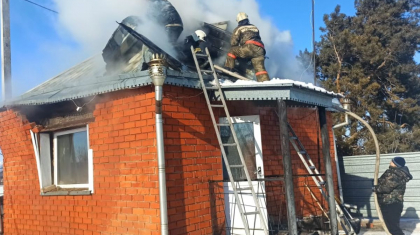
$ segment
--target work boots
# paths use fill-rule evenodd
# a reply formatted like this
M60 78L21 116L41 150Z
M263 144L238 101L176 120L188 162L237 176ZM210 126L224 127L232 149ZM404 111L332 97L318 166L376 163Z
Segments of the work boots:
M257 75L259 73L256 73L257 80L259 82L270 81L270 79L268 73L266 71L263 71L267 73L265 73Z

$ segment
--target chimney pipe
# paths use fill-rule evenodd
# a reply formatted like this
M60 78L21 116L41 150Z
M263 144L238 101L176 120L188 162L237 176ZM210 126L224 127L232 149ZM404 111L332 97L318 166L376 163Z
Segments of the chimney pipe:
M334 133L334 129L346 126L351 124L349 117L350 116L346 113L344 113L345 117L345 121L342 123L333 126L333 132L332 130L333 136L334 148L336 167L338 180L339 194L341 202L344 203L343 192L341 178L340 166L339 165L337 149L336 142L336 138ZM341 104L342 104L344 109L349 110L351 110L351 103L350 99L346 98L344 98L341 100Z
M155 87L155 99L156 107L155 105L156 118L155 116L156 132L157 149L158 157L158 165L159 187L160 219L161 217L161 235L169 235L168 222L167 197L166 182L165 154L164 151L163 125L162 110L163 86L164 82L166 78L166 69L164 57L158 54L153 54L152 59L149 63L149 74Z

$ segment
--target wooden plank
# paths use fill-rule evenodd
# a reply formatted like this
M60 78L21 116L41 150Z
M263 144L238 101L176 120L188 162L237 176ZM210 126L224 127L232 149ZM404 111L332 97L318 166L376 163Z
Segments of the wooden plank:
M292 163L290 150L289 137L288 125L287 118L287 106L285 100L277 100L279 119L280 132L281 148L283 164L284 174L285 189L286 199L286 204L288 220L288 226L289 234L298 234L296 215L294 191L293 178Z
M227 70L217 65L214 65L214 67L215 69L220 71L226 74L239 79L241 80L250 81L254 81L238 74Z
M324 159L324 163L326 179L327 184L328 200L330 220L330 227L332 235L338 235L338 230L337 211L330 208L336 208L336 203L334 193L334 184L332 166L330 154L330 148L329 131L327 123L326 109L323 107L319 107L318 111L319 113L319 119L321 130L322 147L322 151Z
M10 24L10 19L9 0L1 0L1 10L2 14L1 23L1 36L2 44L1 48L2 60L2 89L3 101L8 100L12 98L12 93L11 70L11 55Z
M59 130L84 126L94 121L95 119L93 115L93 113L88 113L80 115L75 115L63 117L56 117L45 120L43 124L44 127L41 132L49 132Z

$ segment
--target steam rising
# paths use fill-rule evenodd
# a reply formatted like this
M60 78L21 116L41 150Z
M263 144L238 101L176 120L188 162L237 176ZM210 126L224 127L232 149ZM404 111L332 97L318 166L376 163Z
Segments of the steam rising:
M198 20L210 23L224 21L228 20L231 21L230 28L231 32L236 25L236 16L239 11L246 12L249 16L251 23L256 25L260 30L261 36L266 48L269 59L265 62L268 71L271 77L276 77L311 82L310 76L301 76L304 70L297 61L293 52L293 42L290 31L281 31L268 19L260 15L259 10L259 6L256 0L169 0L181 15L184 25L184 31L180 39L182 39L189 33L193 32L196 26L193 22ZM117 27L116 21L121 21L126 17L132 15L141 17L146 23L140 27L139 32L143 34L170 53L170 47L165 43L166 39L163 32L158 30L155 24L150 22L145 16L148 6L148 0L122 0L118 1L112 0L76 0L68 1L54 0L60 13L58 27L63 33L67 33L81 45L85 53L96 54L102 51L112 34Z

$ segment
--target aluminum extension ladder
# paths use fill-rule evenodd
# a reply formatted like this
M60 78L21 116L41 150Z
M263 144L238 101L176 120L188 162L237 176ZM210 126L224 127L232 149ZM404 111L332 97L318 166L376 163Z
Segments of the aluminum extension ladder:
M191 46L191 50L206 101L214 127L228 175L234 194L235 199L244 227L246 235L251 235L249 224L247 217L247 215L252 215L259 216L265 234L269 235L266 219L262 213L261 206L254 189L238 140L236 132L234 128L230 114L228 110L218 77L215 71L213 63L207 47L205 51L206 54L196 54ZM244 191L246 190L250 190L256 207L256 211L250 212L246 212L244 206L239 199L238 191ZM234 167L236 169L241 168L244 170L248 184L248 187L237 188L231 171ZM228 146L231 147L236 146L241 161L241 165L230 165L224 147ZM234 141L234 143L227 144L222 142L222 140L219 128L224 126L230 128ZM218 123L215 118L213 108L220 108L224 110L228 123ZM212 104L207 91L218 91L220 95L221 104ZM202 73L212 74L214 78L214 86L209 87L205 84ZM208 60L211 70L202 70L198 63L197 57L203 58Z
M325 182L318 170L314 164L306 150L294 131L290 124L288 122L289 140L296 152L298 153L299 157L310 175L312 175L312 178L318 188L323 196L326 200L328 199L324 189ZM356 234L349 220L344 212L338 203L336 203L337 218L340 223L346 234L351 235Z

